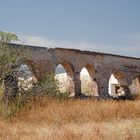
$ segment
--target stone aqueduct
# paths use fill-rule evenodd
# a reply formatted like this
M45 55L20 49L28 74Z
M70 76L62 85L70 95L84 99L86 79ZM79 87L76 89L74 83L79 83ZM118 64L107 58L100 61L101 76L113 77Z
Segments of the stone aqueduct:
M82 67L86 67L89 73L92 80L96 82L98 86L98 92L99 96L104 97L108 97L108 84L111 74L113 74L118 81L120 85L122 85L129 86L136 77L140 77L140 58L136 58L103 53L84 51L77 50L73 49L57 48L52 48L48 49L44 47L23 46L28 49L28 51L30 55L29 56L27 52L26 62L25 62L30 68L35 75L38 80L42 80L45 75L50 73L54 73L56 68L59 64L63 65L66 71L68 76L71 80L73 83L73 90L70 92L74 92L76 96L77 95L82 92L81 91L81 87L80 74ZM22 45L12 44L10 45L15 49L22 47Z

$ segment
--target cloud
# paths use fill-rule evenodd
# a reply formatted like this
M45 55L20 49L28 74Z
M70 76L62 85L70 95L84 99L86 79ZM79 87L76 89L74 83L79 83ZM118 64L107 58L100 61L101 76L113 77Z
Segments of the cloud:
M70 48L84 50L89 51L93 51L109 53L121 55L131 56L136 57L140 57L140 53L139 55L140 50L140 46L138 45L130 45L118 46L114 44L115 45L107 44L99 44L88 42L69 42L62 40L54 40L43 37L37 36L30 36L22 35L20 37L21 39L20 43L27 45L38 46L40 46L50 48ZM132 38L134 37L129 37Z

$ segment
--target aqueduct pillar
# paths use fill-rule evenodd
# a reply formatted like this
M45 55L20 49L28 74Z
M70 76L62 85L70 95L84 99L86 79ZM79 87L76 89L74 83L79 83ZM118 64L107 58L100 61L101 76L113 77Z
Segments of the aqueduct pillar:
M78 72L74 73L74 83L75 87L74 85L75 89L75 96L79 96L81 93L81 85L80 74L81 73Z
M100 97L105 98L109 97L108 89L108 85L110 76L110 72L104 69L99 69L101 70L98 70L96 75L98 76L96 76L98 87L98 93Z

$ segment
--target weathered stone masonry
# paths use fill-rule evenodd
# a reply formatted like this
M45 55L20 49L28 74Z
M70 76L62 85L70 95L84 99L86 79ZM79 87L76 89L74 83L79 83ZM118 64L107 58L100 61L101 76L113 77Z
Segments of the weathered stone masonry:
M31 69L35 74L37 79L40 80L47 74L50 73L54 73L57 66L59 64L63 65L67 73L74 85L74 90L71 92L75 92L75 96L81 93L81 89L80 72L83 67L86 67L92 79L97 82L99 95L102 97L107 97L108 95L108 82L111 75L112 74L114 74L115 78L118 80L120 85L122 85L129 86L136 77L140 76L140 58L127 57L123 56L116 55L110 54L93 52L83 51L73 49L55 48L48 49L44 47L23 46L28 49L30 55L27 54L27 58L26 63ZM17 47L22 47L21 45L13 44L10 45L15 49L17 49Z

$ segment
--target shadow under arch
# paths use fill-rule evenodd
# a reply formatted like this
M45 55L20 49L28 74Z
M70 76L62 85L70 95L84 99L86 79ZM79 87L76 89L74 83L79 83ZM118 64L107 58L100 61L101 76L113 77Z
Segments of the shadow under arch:
M81 92L84 94L92 96L98 96L98 87L95 75L96 72L94 66L89 64L86 64L81 70L80 74L81 86Z
M58 86L60 91L63 93L65 92L69 94L69 96L74 96L75 94L74 78L74 71L73 67L69 62L65 61L58 63L55 68L55 77L58 81ZM56 69L60 68L59 69L59 70Z

